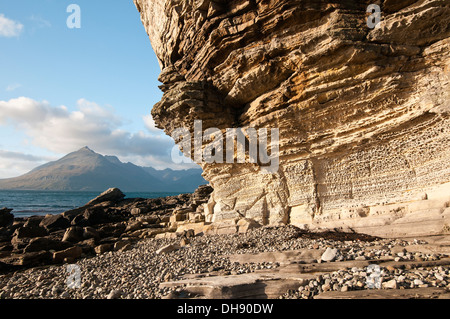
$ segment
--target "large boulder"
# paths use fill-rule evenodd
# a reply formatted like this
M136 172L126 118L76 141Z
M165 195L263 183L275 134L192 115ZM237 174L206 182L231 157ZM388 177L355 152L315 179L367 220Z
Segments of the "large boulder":
M76 243L83 240L83 228L75 226L74 226L67 228L65 233L62 239L63 242L69 242Z
M27 218L23 226L26 227L39 227L40 223L45 217L46 216L41 216L35 215L37 216L31 216Z
M31 252L44 251L48 251L52 250L57 251L63 250L71 247L72 245L71 244L67 242L63 242L49 238L45 237L37 237L39 238L34 238L29 241L28 245L24 248L24 252L26 253Z
M247 233L248 231L253 229L262 227L259 223L252 219L246 218L239 220L237 224L239 233Z
M9 257L2 260L10 265L21 266L36 266L48 263L51 259L52 254L50 252L46 251L40 251L36 252L30 252L18 255L13 255Z
M116 203L124 199L126 197L125 196L120 189L116 188L111 188L101 194L97 197L87 203L87 205L94 205L99 204L105 202L112 202Z
M108 237L117 237L121 235L125 230L127 226L123 223L115 223L113 224L107 224L99 228L98 231L99 235L103 238Z
M80 214L76 216L71 220L71 225L75 226L84 227L89 226L89 222L88 221L83 214Z
M4 227L0 228L0 243L3 242L7 242L11 241L12 233L13 235L13 230L8 227Z
M12 225L14 221L14 215L10 212L14 209L2 208L0 210L0 227L6 227Z
M104 209L105 208L95 206L93 207L87 208L84 213L83 216L87 223L87 225L96 225L107 222L108 220L107 215Z
M53 253L53 262L58 263L62 262L67 259L72 261L81 257L83 252L82 248L77 246L75 246L64 250Z
M70 226L70 221L61 214L57 214L59 215L46 215L44 219L40 222L40 226L45 228L48 232L51 232L59 230L64 229Z
M38 226L31 226L23 227L25 226L18 228L14 231L14 232L11 239L11 243L14 248L14 250L19 250L25 248L29 243L31 239L38 237L42 237L47 235L47 232L45 228Z
M96 246L94 250L97 255L100 255L106 252L112 251L114 247L114 245L109 243L104 243L106 244L103 244Z
M93 239L97 241L100 240L100 235L98 231L95 228L91 227L84 227L83 229L83 233L82 235L84 240L89 239Z

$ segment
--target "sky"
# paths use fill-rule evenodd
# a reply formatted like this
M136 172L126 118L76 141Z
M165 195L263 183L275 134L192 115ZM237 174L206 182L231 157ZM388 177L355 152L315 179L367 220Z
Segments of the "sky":
M169 156L174 144L172 139L155 127L150 114L153 105L161 99L162 93L158 87L161 83L157 80L161 70L137 11L132 0L109 1L105 0L0 0L0 179L19 176L40 165L86 146L103 155L116 155L122 161L162 169L166 168L181 169L195 166L195 164L175 164Z

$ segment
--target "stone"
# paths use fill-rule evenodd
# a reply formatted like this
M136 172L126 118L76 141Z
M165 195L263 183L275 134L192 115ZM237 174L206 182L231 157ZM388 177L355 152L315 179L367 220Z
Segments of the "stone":
M94 205L106 202L112 202L116 203L124 199L126 197L125 196L120 189L116 188L110 188L98 196L87 203L86 205Z
M30 240L28 244L24 249L24 252L33 252L44 251L44 250L48 251L53 250L58 251L66 249L72 246L70 243L64 242L63 242L49 238L43 237L38 237Z
M169 239L176 239L178 236L176 232L163 232L165 233L156 234L154 238L156 239L160 239L164 238Z
M69 299L70 297L70 296L69 292L65 291L60 295L61 300L62 299Z
M85 210L83 214L84 219L87 221L88 225L97 225L108 221L107 219L107 215L102 207L98 207L94 206L96 207L90 207Z
M75 246L70 248L69 248L62 251L54 252L53 255L53 261L57 263L60 263L64 261L64 259L69 258L75 260L81 257L83 252L81 247Z
M107 299L119 299L121 297L122 293L120 290L113 290L108 294Z
M239 233L245 233L253 229L262 227L259 223L252 219L246 218L245 219L241 219L237 222L238 230Z
M14 220L14 215L10 213L14 209L2 208L0 210L0 227L7 227L13 224Z
M61 230L66 228L70 226L70 221L66 218L59 214L57 215L46 215L44 219L40 222L40 226L45 228L48 232L51 232Z
M73 218L71 222L71 225L80 227L84 227L89 226L89 222L88 221L83 214L79 214Z
M418 279L414 279L413 283L414 283L415 286L419 286L424 284L422 280Z
M133 216L137 216L145 213L146 211L145 209L141 208L133 207L135 208L132 208L130 212Z
M27 218L26 219L25 224L24 222L23 227L39 227L40 222L45 218L45 216L35 215L36 216L31 216Z
M20 238L27 238L42 237L47 235L47 232L45 228L37 226L25 226L18 228L14 231L13 236L13 237Z
M63 236L62 241L73 242L71 243L76 243L83 240L84 239L83 232L83 228L77 226L73 226L68 228L67 229Z
M83 227L83 232L82 237L85 239L89 239L94 238L92 239L99 240L100 238L100 236L98 232L95 228L87 226L89 227Z
M179 246L182 247L186 246L190 244L190 241L186 238L182 238L180 241L180 242Z
M249 144L249 129L278 129L279 141L274 144L273 171L263 175L265 166L246 157L244 163L222 161L198 161L203 170L203 176L213 187L212 199L204 206L206 222L217 222L235 218L250 217L264 226L290 222L314 228L351 228L358 232L384 237L423 236L442 234L449 219L440 213L449 200L450 178L448 171L450 156L448 151L450 83L449 79L450 51L448 20L450 9L439 0L411 1L381 1L382 23L376 28L368 27L367 0L323 2L289 0L273 1L202 1L134 0L161 68L160 80L163 96L151 111L156 126L172 137L178 128L187 128L192 137L195 129L194 121L201 120L202 132L216 127L224 137L229 128L242 128ZM210 139L203 138L201 147L210 147Z
M115 237L119 237L124 231L126 227L123 223L116 223L112 224L108 224L97 228L97 233L102 237L108 237L112 236Z
M97 242L94 238L90 238L77 243L77 246L81 247L84 254L94 254L95 252L95 247L97 246Z
M194 238L196 234L195 233L194 229L188 229L184 231L182 235L184 237L187 239L192 238Z
M113 245L111 244L101 244L94 248L96 254L99 255L100 255L113 250Z
M14 269L14 268L10 266L20 266L33 267L47 264L51 261L52 255L49 251L39 251L35 252L30 252L19 254L12 254L8 257L1 259L4 264L5 270Z
M127 243L118 250L120 252L122 252L130 250L133 248L132 244L128 243Z
M119 241L114 244L114 251L122 251L122 250L125 246L129 245L129 242L127 241Z
M133 232L142 228L143 227L143 223L140 221L133 221L128 224L125 230L125 232Z
M322 261L325 261L330 262L334 260L337 256L339 251L335 248L332 248L328 247L322 255L321 258Z
M172 214L169 221L171 223L175 223L180 221L184 221L188 219L187 217L188 215L184 213L178 212L173 214Z
M385 289L396 289L398 288L397 281L394 279L382 283L382 287Z
M157 250L156 253L158 255L166 253L169 253L173 251L177 250L181 248L179 245L174 244L171 244L164 246Z

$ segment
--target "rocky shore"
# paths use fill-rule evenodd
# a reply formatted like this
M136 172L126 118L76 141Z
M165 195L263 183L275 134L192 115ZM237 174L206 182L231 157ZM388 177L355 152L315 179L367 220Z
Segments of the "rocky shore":
M5 272L19 270L31 267L72 262L80 258L90 257L110 251L124 251L131 248L134 243L140 239L154 237L159 234L174 234L179 223L193 221L197 222L202 221L203 204L207 202L212 189L208 186L201 186L195 193L154 199L126 199L124 194L118 189L109 189L82 207L56 215L38 216L32 216L28 218L15 218L11 213L11 209L4 208L0 210L0 272Z
M82 207L59 215L21 219L12 218L9 210L3 209L1 214L0 273L0 299L88 299L233 298L309 299L318 298L445 298L450 297L450 242L445 236L426 239L384 239L362 234L333 231L314 232L303 230L291 225L264 227L249 219L236 220L234 224L205 223L203 209L212 190L207 186L202 186L195 193L156 199L125 199L119 189L111 189ZM78 285L72 286L70 280L74 266L78 271Z

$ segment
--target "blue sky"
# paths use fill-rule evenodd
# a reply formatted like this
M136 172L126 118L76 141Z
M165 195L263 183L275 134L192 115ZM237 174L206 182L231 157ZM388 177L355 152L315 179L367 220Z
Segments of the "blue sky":
M157 79L161 71L147 35L132 0L109 1L105 0L0 0L0 178L18 176L41 164L87 145L98 153L118 156L121 160L158 168L183 168L170 161L170 152L174 142L162 132L154 128L150 115L151 108L162 96ZM67 7L72 3L78 5L81 11L81 28L69 28L66 22L72 12L67 13Z

